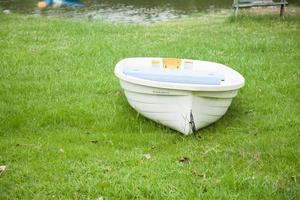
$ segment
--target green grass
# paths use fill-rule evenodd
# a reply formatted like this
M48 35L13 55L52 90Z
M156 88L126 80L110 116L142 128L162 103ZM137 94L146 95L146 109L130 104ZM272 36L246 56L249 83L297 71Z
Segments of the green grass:
M300 15L288 16L283 21L276 16L255 17L241 16L236 20L226 17L218 17L208 16L152 25L123 25L98 22L78 21L0 14L0 165L7 165L7 170L0 175L0 199L96 199L101 195L106 199L299 199L300 195L300 130L300 96L299 92L300 68ZM215 61L230 66L244 75L247 83L234 100L228 112L221 120L191 136L185 136L151 121L139 115L129 106L116 78L113 73L115 63L124 57L151 56L188 58ZM191 160L190 164L177 162L181 157L187 157ZM143 154L150 153L152 157L149 161L143 158ZM95 145L91 140L99 140Z

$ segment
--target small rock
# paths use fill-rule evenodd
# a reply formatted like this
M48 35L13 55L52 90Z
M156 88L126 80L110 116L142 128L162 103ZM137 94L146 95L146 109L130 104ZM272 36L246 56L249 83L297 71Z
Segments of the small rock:
M190 164L191 161L188 157L184 157L178 160L180 163L189 164Z
M150 160L151 159L151 155L149 154L144 154L143 156L146 160Z
M96 199L99 200L103 200L105 199L101 196L100 196Z
M9 10L3 10L3 13L6 14L11 14L11 11Z
M5 171L7 167L4 165L2 166L0 166L0 175L5 172Z

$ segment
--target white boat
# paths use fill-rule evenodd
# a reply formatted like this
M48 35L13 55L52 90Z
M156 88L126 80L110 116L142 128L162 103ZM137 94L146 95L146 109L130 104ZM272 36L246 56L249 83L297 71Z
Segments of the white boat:
M244 86L244 80L243 76L234 70L224 65L212 62L186 59L162 58L127 58L118 62L115 68L115 74L120 80L121 87L123 88L129 104L138 112L142 115L148 118L178 131L184 134L190 134L218 120L225 114L233 99L237 94L239 89Z

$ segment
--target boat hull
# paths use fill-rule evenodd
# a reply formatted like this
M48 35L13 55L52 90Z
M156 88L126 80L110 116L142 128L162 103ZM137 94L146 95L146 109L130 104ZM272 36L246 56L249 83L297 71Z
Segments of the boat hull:
M162 124L180 132L186 135L194 132L213 123L219 119L225 114L233 99L237 94L238 90L220 91L188 91L172 89L166 89L155 87L145 86L121 80L120 82L129 103L134 109L142 115L152 120Z
M142 115L148 118L187 135L197 131L199 129L209 125L219 119L225 114L233 99L237 94L239 89L244 86L244 77L236 71L227 66L217 63L205 61L186 59L162 58L126 58L117 63L115 69L115 74L119 79L122 87L129 103L134 109Z

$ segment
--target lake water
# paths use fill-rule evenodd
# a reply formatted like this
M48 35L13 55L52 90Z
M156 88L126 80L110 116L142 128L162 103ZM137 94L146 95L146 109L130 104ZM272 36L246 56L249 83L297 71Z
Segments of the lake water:
M8 9L13 12L23 13L33 15L40 15L54 17L88 18L94 20L103 20L123 22L149 23L172 20L170 19L182 18L192 14L202 12L219 11L223 9L230 9L232 4L233 0L82 0L81 2L85 4L84 8L72 8L62 7L53 9L53 7L42 12L37 7L37 0L0 0L0 7L4 10ZM298 5L300 4L299 0L288 0L290 4Z

